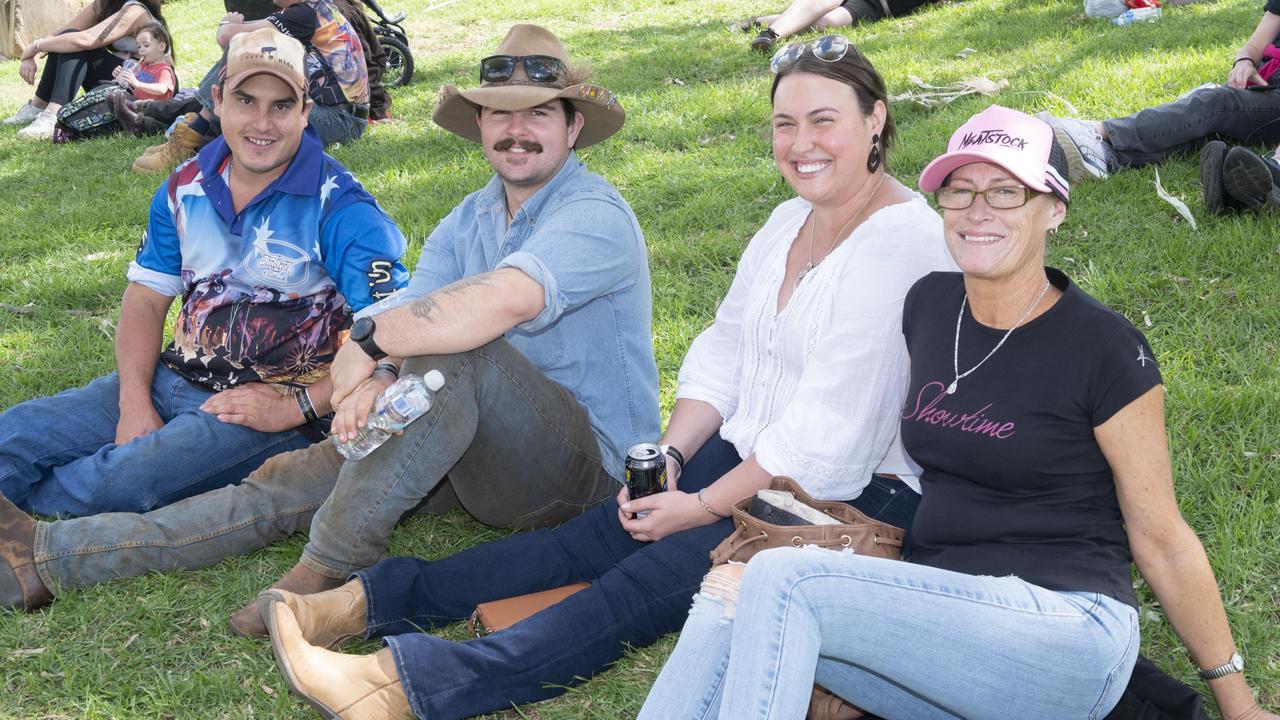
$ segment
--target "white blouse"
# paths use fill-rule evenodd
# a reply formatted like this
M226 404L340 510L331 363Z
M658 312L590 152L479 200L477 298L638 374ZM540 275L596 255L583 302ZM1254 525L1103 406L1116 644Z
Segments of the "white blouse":
M912 200L884 207L869 217L799 283L781 314L775 311L784 277L787 254L812 205L799 197L780 204L744 250L734 280L711 325L694 340L679 372L677 397L706 401L725 418L720 433L745 458L752 454L768 473L792 477L817 499L855 499L876 472L897 475L918 491L919 468L904 451L898 436L899 418L908 380L908 357L901 328L903 300L910 287L928 272L957 269L944 244L941 219L919 194Z

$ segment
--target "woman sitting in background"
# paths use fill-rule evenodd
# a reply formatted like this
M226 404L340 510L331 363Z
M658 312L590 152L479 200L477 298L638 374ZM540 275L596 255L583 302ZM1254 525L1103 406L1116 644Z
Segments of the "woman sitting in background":
M136 54L136 44L131 36L142 27L152 23L165 24L160 8L161 0L95 0L52 35L36 39L22 52L19 74L29 84L36 84L37 54L46 53L47 57L32 99L3 123L7 125L24 126L17 136L28 139L50 139L53 135L58 111L62 105L72 100L80 89L89 90L102 83L111 82L115 71L124 61L124 54Z
M1137 601L1131 584L1130 561L1135 562L1208 682L1225 719L1276 718L1259 710L1245 682L1213 574L1199 540L1181 517L1175 500L1165 433L1162 379L1145 338L1126 320L1078 289L1061 271L1043 266L1047 238L1065 219L1068 197L1067 164L1048 124L1016 111L992 105L956 131L945 154L926 167L919 184L943 209L945 239L962 273L932 273L913 286L904 306L903 325L912 371L901 422L903 445L921 466L923 498L912 527L912 558L902 562L809 548L765 550L744 566L740 599L733 592L696 603L676 648L650 694L640 718L803 718L815 682L870 713L887 718L1103 718L1116 703L1128 682L1139 648Z

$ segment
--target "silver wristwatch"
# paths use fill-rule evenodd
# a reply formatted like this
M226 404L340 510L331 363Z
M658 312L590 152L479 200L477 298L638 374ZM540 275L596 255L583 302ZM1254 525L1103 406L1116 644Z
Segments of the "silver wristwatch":
M1230 659L1225 664L1212 668L1199 670L1199 676L1206 680L1210 680L1220 678L1233 673L1243 672L1245 665L1243 658L1237 653L1233 653Z

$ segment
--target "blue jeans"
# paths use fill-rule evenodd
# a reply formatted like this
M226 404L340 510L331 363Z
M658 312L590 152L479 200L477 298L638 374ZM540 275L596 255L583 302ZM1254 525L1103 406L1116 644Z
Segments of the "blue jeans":
M119 381L115 373L97 379L86 386L23 402L0 415L0 492L27 512L49 515L85 516L106 512L142 512L239 481L273 455L309 444L296 430L266 434L241 425L227 424L198 408L212 393L182 378L162 363L158 362L151 385L151 401L165 425L120 447L114 443L119 416Z
M406 360L407 372L439 368L448 379L428 414L360 462L346 463L328 440L272 457L237 485L229 485L144 513L112 513L37 524L34 550L37 570L49 588L75 588L152 571L205 567L230 556L248 553L311 527L319 533L320 559L339 568L340 577L381 560L394 523L447 472L457 503L481 522L497 526L537 527L558 523L615 494L620 485L601 468L599 447L581 407L565 389L548 378L505 340L498 340L470 352ZM317 525L312 520L331 493L337 498Z
M477 547L433 563L410 558L392 558L360 573L368 601L369 637L382 636L391 650L415 715L440 720L465 717L559 695L566 687L603 670L629 647L644 647L681 626L691 598L710 565L709 552L733 530L729 519L684 531L652 543L634 541L618 524L616 500L611 500L554 529L524 533ZM513 626L485 637L456 643L421 632L468 617L478 603L547 589L575 582L591 582L590 587ZM707 486L741 462L735 447L717 436L708 441L689 462L679 486L690 493ZM904 485L885 505L897 509L914 506ZM873 515L883 508L861 507Z
M646 700L639 720L719 718L737 720L804 717L815 682L870 713L883 717L919 720L968 718L1103 718L1125 691L1140 646L1135 608L1098 593L1053 592L1013 577L974 576L903 562L810 548L786 548L762 552L747 564L735 617L730 618L723 601L699 595L677 645Z
M1136 114L1103 122L1117 165L1108 169L1112 171L1127 167L1138 167L1157 162L1173 154L1194 152L1211 139L1231 140L1250 145L1264 145L1270 148L1280 142L1280 88L1258 91L1216 86L1209 88L1196 88L1175 101L1144 110Z
M328 106L313 103L308 123L317 133L325 146L351 141L360 138L368 125L368 120L356 117L348 106ZM225 52L224 57L209 70L199 84L196 95L202 106L211 114L215 114L212 92L212 87L221 83L220 73L225 65Z

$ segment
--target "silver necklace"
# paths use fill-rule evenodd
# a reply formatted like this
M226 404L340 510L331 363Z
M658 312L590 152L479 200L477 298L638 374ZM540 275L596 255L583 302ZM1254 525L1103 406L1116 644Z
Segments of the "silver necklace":
M850 225L866 208L871 200L875 196L884 180L885 175L881 174L880 178L872 192L859 208L846 222L836 234L831 247L827 254L833 251L840 240L845 231ZM808 260L806 264L799 272L796 277L793 288L797 287L806 276L815 266L813 260L813 243L816 226L816 210L811 224L808 242Z
M1047 278L1038 294L1024 310L1017 322L1009 329L991 351L973 367L963 373L958 371L958 348L961 323L963 316L963 312L967 303L967 292L965 293L957 319L954 345L953 350L953 369L956 377L946 389L946 394L954 394L957 388L959 380L967 376L975 371L999 350L1015 329L1021 325L1046 294L1050 286L1050 282Z

